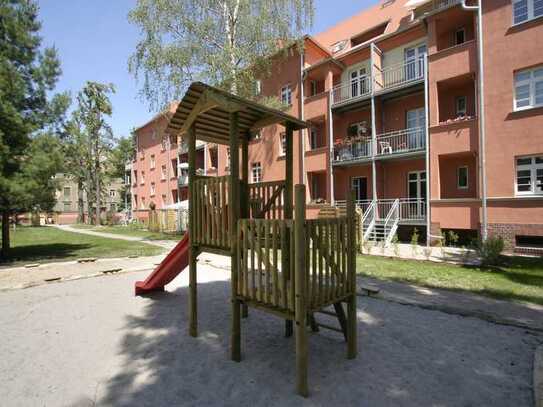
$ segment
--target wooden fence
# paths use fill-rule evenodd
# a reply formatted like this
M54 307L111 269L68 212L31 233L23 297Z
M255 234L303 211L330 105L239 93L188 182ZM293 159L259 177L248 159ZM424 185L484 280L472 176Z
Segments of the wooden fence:
M257 219L263 218L268 219L284 219L283 208L285 200L285 181L272 181L268 182L253 183L248 185L249 191L249 202L250 218Z
M190 232L194 244L222 248L230 248L229 232L228 205L229 176L215 177L205 177L199 176L194 179L193 184L194 197L193 202L193 212L194 220L193 224L195 230Z

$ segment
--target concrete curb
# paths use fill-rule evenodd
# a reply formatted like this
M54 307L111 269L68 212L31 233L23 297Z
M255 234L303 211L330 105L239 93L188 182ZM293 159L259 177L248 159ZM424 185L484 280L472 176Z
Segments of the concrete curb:
M476 310L468 310L446 305L429 304L416 301L401 300L392 295L388 295L385 291L381 290L380 293L371 295L371 298L382 300L402 305L414 306L422 309L438 311L454 315L465 317L471 317L483 320L500 325L513 326L518 328L527 329L534 331L543 332L543 328L535 327L528 323L524 323L515 319L506 318Z
M534 403L535 407L543 407L543 345L540 345L535 351L534 355L533 374L533 383L534 399Z

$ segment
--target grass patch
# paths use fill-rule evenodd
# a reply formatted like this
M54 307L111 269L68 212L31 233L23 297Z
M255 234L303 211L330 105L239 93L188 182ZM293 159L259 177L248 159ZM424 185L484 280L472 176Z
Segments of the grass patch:
M5 261L0 260L0 264L18 265L33 262L47 262L71 260L84 257L94 257L101 258L122 257L134 255L147 256L163 253L163 249L148 244L91 236L62 230L52 227L19 227L11 232L11 247L10 258Z
M79 224L71 226L75 228L120 235L143 238L149 240L172 240L176 241L180 240L184 236L181 234L171 234L150 232L141 225L113 226L96 226L90 225Z
M407 282L426 287L465 291L502 299L525 301L543 305L543 259L539 258L517 257L504 257L503 264L498 267L485 267L463 266L425 261L408 260L388 258L377 256L357 256L357 270L358 274L385 280Z

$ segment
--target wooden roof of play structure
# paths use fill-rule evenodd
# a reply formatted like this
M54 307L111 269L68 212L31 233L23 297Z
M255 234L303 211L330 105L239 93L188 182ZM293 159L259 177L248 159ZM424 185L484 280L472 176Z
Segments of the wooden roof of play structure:
M273 109L237 96L227 92L200 82L194 82L190 86L169 123L167 130L172 134L182 135L194 124L197 139L213 143L228 144L230 136L230 113L238 111L238 127L240 136L246 137L264 127L275 124L289 125L293 130L297 130L310 127L308 123L286 114L279 110Z

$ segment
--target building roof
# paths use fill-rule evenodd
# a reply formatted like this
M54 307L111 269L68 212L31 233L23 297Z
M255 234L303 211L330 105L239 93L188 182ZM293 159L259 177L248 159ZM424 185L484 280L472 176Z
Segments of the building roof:
M143 124L134 129L134 133L144 128L145 127L161 118L165 118L170 119L171 117L175 112L179 103L178 101L173 101L169 103L167 107L160 112L156 114L149 120Z
M347 52L351 49L351 39L359 36L387 23L387 26L382 35L390 34L411 23L410 12L404 5L410 0L380 0L377 4L360 12L328 29L313 36L313 39L331 51L333 45L341 41L346 41L345 47L340 51L334 54L335 58Z
M190 126L194 125L197 139L218 144L228 144L230 139L230 123L229 112L238 112L239 120L238 124L240 137L248 137L251 132L255 132L264 127L274 124L289 125L295 130L311 127L308 122L302 121L279 110L273 109L240 97L201 82L193 82L179 104L175 113L168 124L167 130L174 134L184 134Z

